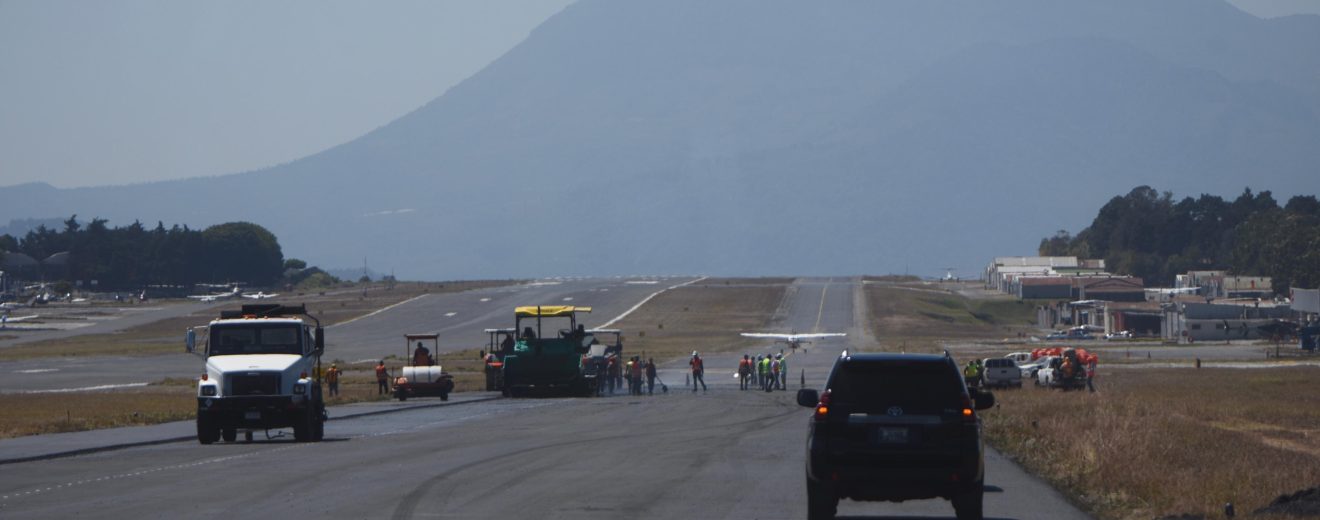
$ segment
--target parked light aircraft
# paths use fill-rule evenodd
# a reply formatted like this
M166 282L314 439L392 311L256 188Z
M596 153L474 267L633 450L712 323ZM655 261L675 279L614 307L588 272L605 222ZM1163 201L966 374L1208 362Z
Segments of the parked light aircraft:
M242 293L241 289L235 284L229 292L221 293L217 293L206 295L194 295L188 297L203 302L211 302L231 299L240 296Z
M844 337L847 333L807 333L803 334L793 333L786 334L782 333L741 333L740 335L744 337L773 339L778 343L784 343L790 346L791 349L797 349L800 345L813 343L809 340L832 337Z
M34 297L26 302L10 302L0 303L0 309L5 311L32 307L38 301L39 297Z

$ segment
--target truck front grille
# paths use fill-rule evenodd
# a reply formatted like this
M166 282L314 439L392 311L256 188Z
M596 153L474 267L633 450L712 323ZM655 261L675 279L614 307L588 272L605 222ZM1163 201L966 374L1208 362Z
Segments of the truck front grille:
M230 390L229 394L233 396L280 395L280 373L245 373L243 374L232 374L228 376L229 380L227 385Z

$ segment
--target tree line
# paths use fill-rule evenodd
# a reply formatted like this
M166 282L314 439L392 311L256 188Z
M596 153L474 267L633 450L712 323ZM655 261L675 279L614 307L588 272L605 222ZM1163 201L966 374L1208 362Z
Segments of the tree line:
M1320 203L1314 195L1292 197L1281 207L1268 190L1255 193L1249 188L1231 202L1217 196L1204 194L1175 201L1171 192L1159 192L1148 186L1139 186L1124 196L1116 196L1103 206L1091 224L1074 236L1064 229L1041 241L1038 252L1044 256L1070 256L1105 259L1108 271L1142 277L1148 285L1172 286L1176 275L1192 270L1226 270L1235 275L1272 277L1275 290L1282 293L1293 287L1320 287Z
M246 222L233 222L212 226L200 231L177 225L167 229L161 221L150 230L137 221L125 227L108 227L106 219L94 218L84 226L74 216L64 222L64 230L54 230L43 225L18 238L0 234L0 251L23 253L39 261L51 259L34 268L44 280L97 281L96 289L105 291L134 290L153 285L188 286L201 283L240 283L261 286L271 285L281 279L284 269L284 258L276 237L262 226ZM57 260L50 256L67 251L67 257Z

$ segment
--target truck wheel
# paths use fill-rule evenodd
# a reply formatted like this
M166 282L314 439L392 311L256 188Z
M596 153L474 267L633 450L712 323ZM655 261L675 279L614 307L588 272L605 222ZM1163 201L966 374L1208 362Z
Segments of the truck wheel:
M196 422L197 432L197 437L200 444L207 445L214 443L220 438L220 430L209 420L198 418Z
M449 394L447 392L439 394L442 401L448 401L449 399Z
M312 438L314 432L315 414L315 408L310 408L299 415L296 419L293 426L295 442L309 442Z
M237 430L233 428L223 428L221 432L222 439L227 443L231 443L236 441L237 435Z
M324 418L318 414L317 418L313 421L313 430L311 438L312 442L321 442L324 438Z

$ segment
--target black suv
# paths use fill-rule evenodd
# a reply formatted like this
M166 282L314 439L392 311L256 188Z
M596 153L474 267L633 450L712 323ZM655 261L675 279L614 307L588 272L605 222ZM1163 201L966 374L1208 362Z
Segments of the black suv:
M811 388L798 391L797 402L816 409L809 422L806 475L809 519L833 519L840 498L864 501L898 501L939 497L951 500L959 520L982 519L984 463L981 424L976 411L994 406L994 395L966 387L956 363L948 356L901 354L845 354L836 360L823 394Z

